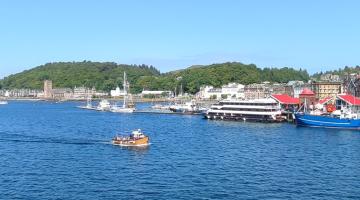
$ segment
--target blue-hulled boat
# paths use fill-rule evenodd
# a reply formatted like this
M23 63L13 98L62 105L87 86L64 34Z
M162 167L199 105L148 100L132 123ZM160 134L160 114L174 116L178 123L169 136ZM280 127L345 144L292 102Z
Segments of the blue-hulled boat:
M336 107L339 109L330 113L318 112L314 110L311 111L307 110L307 98L301 108L295 114L295 119L298 126L320 127L327 128L352 129L360 130L360 99L351 95L337 95ZM302 109L303 107L303 112L298 112Z
M330 116L332 115L327 116L321 115L313 115L305 113L297 113L295 114L296 124L299 126L319 127L328 128L352 129L356 129L360 130L360 119L342 118L335 116Z

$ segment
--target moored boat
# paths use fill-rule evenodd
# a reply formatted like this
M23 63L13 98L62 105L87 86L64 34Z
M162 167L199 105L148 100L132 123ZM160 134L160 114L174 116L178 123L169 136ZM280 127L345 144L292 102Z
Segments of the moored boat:
M135 146L133 147L140 146L146 146L150 144L149 141L149 137L144 134L140 129L137 130L133 131L132 132L129 136L115 136L112 140L112 144L116 145L125 146Z
M92 106L92 100L90 95L88 95L87 100L87 104L84 106L78 106L78 108L92 110L96 110L97 108Z
M352 129L360 130L360 99L350 95L337 95L337 104L336 106L338 109L329 113L316 111L309 111L307 108L306 100L303 106L303 111L301 112L299 111L295 113L295 117L297 126L319 127L326 128Z
M98 106L97 106L96 110L101 111L110 111L111 107L111 105L109 101L105 99L104 99L100 101Z
M205 113L205 118L209 119L222 120L247 121L264 122L279 122L283 120L281 117L281 109L277 102L273 99L256 99L254 100L223 100L216 104L212 105L210 109Z
M5 105L9 103L6 101L0 101L0 105Z
M185 113L192 114L201 113L201 111L197 105L195 100L192 100L184 103L176 104L169 106L169 110L172 112L181 113Z
M357 117L353 118L350 118L333 115L313 115L305 113L296 113L295 116L296 120L296 124L299 126L320 127L326 128L330 128L351 129L359 129L360 131L360 121Z
M121 106L119 106L116 104L112 106L111 106L110 110L111 112L120 113L131 113L135 111L136 110L134 104L132 100L132 97L130 93L128 93L130 85L127 81L126 74L124 71L123 84L124 92L123 105Z

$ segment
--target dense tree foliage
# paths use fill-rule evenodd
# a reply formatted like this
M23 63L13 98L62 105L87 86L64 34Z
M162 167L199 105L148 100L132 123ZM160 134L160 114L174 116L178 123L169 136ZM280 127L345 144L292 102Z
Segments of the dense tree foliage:
M208 66L195 66L182 70L161 74L155 67L144 65L124 65L107 62L106 63L83 61L85 62L68 62L50 63L4 78L0 83L0 87L9 88L23 88L42 89L44 80L48 79L53 81L54 87L70 87L79 86L94 87L99 90L103 90L108 91L115 88L117 85L121 86L123 79L123 71L127 72L132 92L139 92L143 89L154 90L175 90L179 91L182 84L184 92L196 93L202 85L209 85L219 87L230 82L236 82L244 84L258 83L263 81L278 82L287 82L291 80L300 80L307 81L309 76L306 70L297 70L290 68L266 68L262 69L258 68L253 64L247 65L236 62L207 65Z
M1 82L4 88L20 88L41 89L43 86L43 81L48 79L53 81L54 87L67 87L71 88L78 86L95 87L96 89L108 91L114 88L118 85L122 86L123 76L123 72L126 71L129 81L133 82L144 76L156 76L161 73L154 67L145 65L120 65L110 62L106 62L102 63L98 62L82 61L84 62L66 62L50 63L13 75L6 77Z
M176 77L181 77L181 80L178 80L178 82L182 82L186 91L192 93L198 91L201 86L206 85L211 85L217 87L219 87L230 82L235 82L243 84L259 83L265 81L274 82L285 83L291 80L301 80L305 81L309 80L309 76L306 70L300 70L298 71L291 68L267 68L263 69L257 68L255 64L246 65L241 63L235 62L228 63L214 64L208 66L196 67L191 67L187 69L170 74L169 76Z

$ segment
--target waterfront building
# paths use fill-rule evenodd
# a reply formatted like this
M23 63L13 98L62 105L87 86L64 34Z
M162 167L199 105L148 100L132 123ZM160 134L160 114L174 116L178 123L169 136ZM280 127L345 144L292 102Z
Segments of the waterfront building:
M199 92L197 94L197 98L202 99L211 99L218 100L230 98L240 99L244 99L245 98L244 91L245 86L241 84L235 83L229 83L225 85L224 85L220 88L215 88L212 86L207 86L201 87Z
M286 94L274 94L270 96L272 97L271 98L278 102L278 103L284 111L285 110L289 110L293 111L298 107L300 103L300 99L298 98L292 97Z
M57 89L52 89L52 99L73 99L73 90L69 88L55 88Z
M316 105L317 101L315 93L308 88L304 88L302 92L299 94L300 104L304 104L306 100L306 105L309 106L314 107Z
M286 94L275 94L271 95L271 98L275 99L275 101L276 101L282 106L295 105L299 105L300 103L300 99L298 98L292 97Z
M241 84L235 83L230 83L226 85L224 85L222 86L221 91L221 98L224 99L229 98L244 99L245 97L244 90L245 86Z
M288 94L291 96L296 97L294 98L299 98L300 93L307 87L308 87L310 86L306 84L302 81L298 81L294 80L296 81L289 81L287 84L287 86L291 88L290 90L292 90L292 94Z
M8 97L13 98L34 98L38 96L38 94L42 92L43 91L38 90L28 89L13 89L11 90L4 90L0 92L0 96Z
M292 87L287 85L288 84L280 83L275 83L273 84L268 86L269 88L269 93L272 94L286 94L290 96L293 96L293 91Z
M51 80L45 80L44 83L44 98L49 99L53 97L53 85Z
M350 94L357 97L360 97L360 74L351 74L344 77L344 92L348 94Z
M344 94L339 94L341 95L337 95L336 101L336 105L338 110L350 109L353 112L351 113L356 113L360 118L360 98L358 98L352 95Z
M244 95L245 99L251 100L252 99L260 99L269 98L271 94L270 89L268 84L264 83L260 84L254 84L246 85L244 88Z
M119 86L118 88L117 86L115 90L111 90L110 93L111 97L116 97L125 96L126 94L124 90L120 90Z
M212 86L203 86L205 87L201 87L199 92L197 94L197 98L202 99L213 99L220 100L221 98L221 88L215 88Z
M93 88L91 89L83 86L81 87L76 87L75 85L73 92L73 98L76 99L85 99L89 97L87 96L93 96L96 92L95 88Z
M323 99L330 96L334 98L339 94L342 93L342 86L341 82L315 82L315 81L311 83L311 88L313 92L314 90L317 99Z

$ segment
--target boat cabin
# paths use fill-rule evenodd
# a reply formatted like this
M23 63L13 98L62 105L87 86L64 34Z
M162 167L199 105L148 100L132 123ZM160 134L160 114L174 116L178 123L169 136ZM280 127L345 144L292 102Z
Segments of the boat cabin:
M146 136L142 133L141 129L139 129L134 131L130 134L130 138L136 139L140 138L144 138Z
M336 105L336 109L345 112L349 112L355 115L357 115L358 118L360 118L360 98L350 95L343 94L341 95L337 95Z

